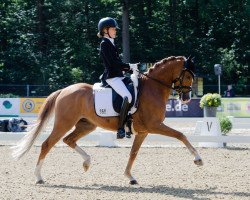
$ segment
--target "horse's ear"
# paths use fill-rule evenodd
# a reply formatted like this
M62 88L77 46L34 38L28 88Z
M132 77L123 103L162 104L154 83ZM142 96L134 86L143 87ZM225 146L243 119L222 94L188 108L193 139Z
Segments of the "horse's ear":
M187 68L189 68L190 64L192 61L192 57L193 56L189 55L185 62L185 63L184 67Z
M191 54L187 59L185 63L185 68L189 69L190 70L194 73L195 73L194 58L196 57L192 57Z

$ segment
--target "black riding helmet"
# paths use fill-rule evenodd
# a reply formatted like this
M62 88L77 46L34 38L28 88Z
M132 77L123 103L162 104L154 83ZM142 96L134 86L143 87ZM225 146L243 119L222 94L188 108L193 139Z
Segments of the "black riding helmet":
M99 21L98 26L98 31L99 31L98 33L99 35L103 35L102 31L105 27L108 28L113 27L117 29L120 29L117 22L116 21L116 20L110 17L106 17L104 18L103 18Z

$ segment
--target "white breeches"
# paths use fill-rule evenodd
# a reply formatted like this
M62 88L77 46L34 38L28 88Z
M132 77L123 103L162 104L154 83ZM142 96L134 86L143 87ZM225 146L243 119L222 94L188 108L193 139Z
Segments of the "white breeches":
M122 81L124 78L125 77L114 77L116 78L111 78L106 80L106 81L118 94L124 98L124 97L128 97L128 100L130 104L132 100L132 96L128 90L125 85Z

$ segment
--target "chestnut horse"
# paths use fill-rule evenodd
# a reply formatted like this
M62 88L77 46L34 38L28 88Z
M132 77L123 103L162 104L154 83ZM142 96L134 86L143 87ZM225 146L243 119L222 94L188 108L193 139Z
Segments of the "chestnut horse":
M49 137L43 142L35 171L36 183L40 184L44 182L41 175L41 168L45 158L50 150L71 128L75 126L73 132L66 136L63 140L66 144L78 152L84 160L83 165L84 170L87 171L90 165L91 157L81 148L76 143L78 140L93 131L98 127L114 131L118 130L118 117L101 117L97 116L94 107L94 101L92 85L84 83L79 83L67 87L61 90L56 91L48 96L39 113L36 125L21 141L18 145L14 147L13 158L20 159L23 155L29 151L32 145L51 115L55 110L55 119L53 129ZM184 143L194 157L194 163L201 166L203 163L197 151L190 143L184 134L169 127L163 123L165 117L166 105L171 89L175 89L179 94L182 101L188 102L191 98L191 88L194 76L193 72L193 63L192 59L183 57L175 57L171 56L162 60L149 69L148 72L141 77L141 92L140 92L138 109L132 116L133 121L132 126L133 133L135 136L130 155L124 175L129 178L131 184L137 184L136 180L131 173L131 169L142 143L149 133L154 133L176 138Z

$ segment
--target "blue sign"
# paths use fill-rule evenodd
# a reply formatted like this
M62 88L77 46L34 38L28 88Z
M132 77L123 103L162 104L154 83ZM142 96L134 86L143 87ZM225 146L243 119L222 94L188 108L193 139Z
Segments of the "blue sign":
M193 99L187 104L181 104L181 101L177 99L169 99L169 100L166 106L166 112L165 116L168 117L203 117L203 111L199 106L200 99Z

